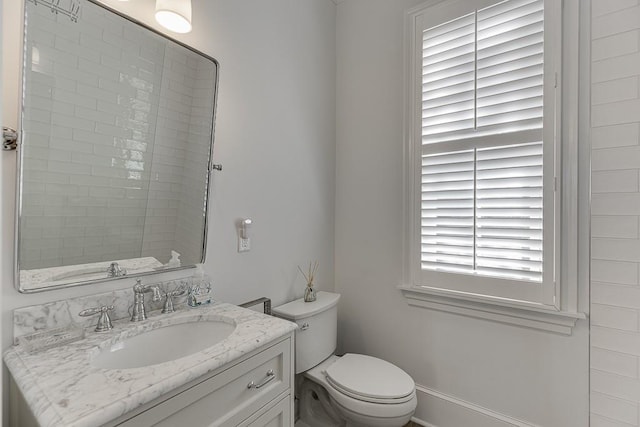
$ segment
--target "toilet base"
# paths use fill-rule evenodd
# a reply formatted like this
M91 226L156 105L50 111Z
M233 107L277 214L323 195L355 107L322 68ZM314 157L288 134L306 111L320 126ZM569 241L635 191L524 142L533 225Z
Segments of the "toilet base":
M411 420L412 412L403 417L385 418L375 418L356 413L341 405L329 396L329 394L323 386L307 378L305 378L301 385L297 394L299 399L299 410L300 418L299 423L300 427L401 427L407 424Z
M340 405L334 401L335 404L340 407L340 410L346 419L346 427L401 427L406 425L411 419L413 413L407 415L403 417L385 418L371 418L358 413L356 413Z
M331 405L329 396L325 389L321 386L307 379L304 379L297 394L299 398L300 425L306 427L346 427L346 423L337 413Z

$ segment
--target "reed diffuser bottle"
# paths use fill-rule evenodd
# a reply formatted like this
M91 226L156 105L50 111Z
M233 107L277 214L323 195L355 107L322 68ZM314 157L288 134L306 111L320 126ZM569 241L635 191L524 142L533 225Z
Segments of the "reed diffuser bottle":
M306 273L298 266L299 271L300 271L306 280L307 283L304 295L304 302L312 302L316 300L316 292L314 288L314 283L315 275L317 271L319 264L316 260L315 262L309 264L308 272Z

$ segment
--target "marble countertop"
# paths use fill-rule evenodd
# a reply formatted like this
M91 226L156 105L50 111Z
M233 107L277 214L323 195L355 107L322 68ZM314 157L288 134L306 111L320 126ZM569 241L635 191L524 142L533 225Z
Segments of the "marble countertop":
M30 353L19 346L15 346L4 352L4 361L34 414L41 426L95 427L111 421L128 412L237 359L250 352L295 330L297 326L288 321L225 303L216 303L208 306L195 308L184 308L171 314L151 313L147 320L137 323L121 320L114 323L114 330L104 333L96 333L91 328L87 330L84 339L54 348ZM91 366L92 357L118 340L146 331L173 324L198 320L219 320L236 323L236 328L228 338L213 346L192 355L168 362L140 368L124 369L102 369Z
M22 290L27 291L39 289L45 286L55 286L64 285L72 283L81 283L94 280L103 280L108 279L107 273L107 269L112 262L116 262L121 267L126 269L128 275L139 273L157 271L166 267L160 261L153 257L143 257L139 258L125 259L116 260L109 262L99 262L75 265L26 270L20 270L19 274L20 280L20 286Z

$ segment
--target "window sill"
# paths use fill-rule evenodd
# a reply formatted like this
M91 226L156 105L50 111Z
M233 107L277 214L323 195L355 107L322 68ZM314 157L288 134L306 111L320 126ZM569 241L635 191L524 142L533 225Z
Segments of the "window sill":
M462 294L446 290L423 287L399 286L398 288L403 294L409 305L471 317L532 329L555 333L563 335L571 335L577 320L587 318L584 313L560 311L534 306L521 305L516 302L504 300L492 300L469 294Z

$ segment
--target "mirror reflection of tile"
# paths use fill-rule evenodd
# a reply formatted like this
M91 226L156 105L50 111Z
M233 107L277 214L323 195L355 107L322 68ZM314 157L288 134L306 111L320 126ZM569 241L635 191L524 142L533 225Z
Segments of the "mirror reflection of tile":
M179 252L182 266L202 262L205 234L204 207L207 199L208 171L211 150L218 63L86 0L78 0L82 11L76 22L61 14L52 14L48 8L29 1L25 2L28 26L26 33L23 131L22 190L19 226L19 265L21 270L35 270L80 264L86 270L88 264L151 257L164 266L170 262L172 251Z

